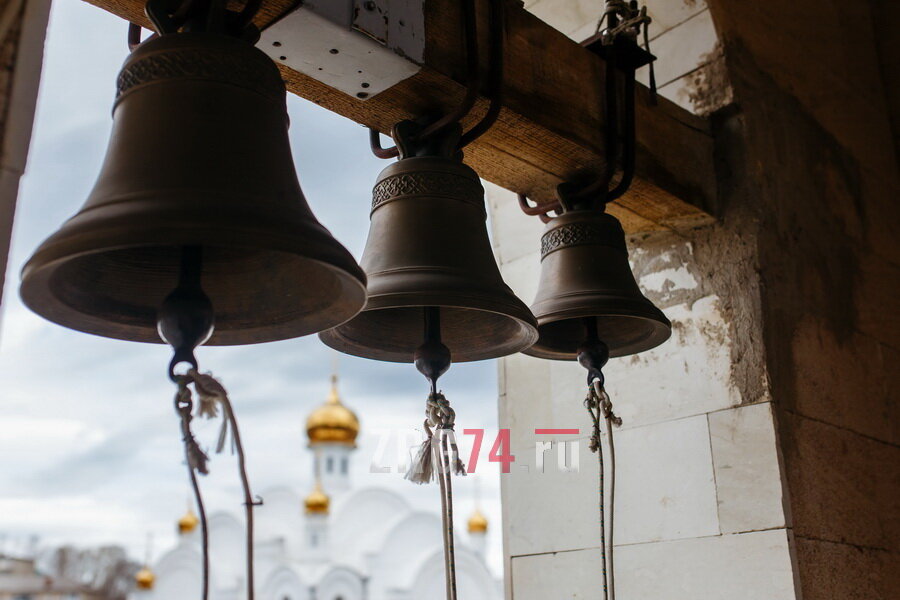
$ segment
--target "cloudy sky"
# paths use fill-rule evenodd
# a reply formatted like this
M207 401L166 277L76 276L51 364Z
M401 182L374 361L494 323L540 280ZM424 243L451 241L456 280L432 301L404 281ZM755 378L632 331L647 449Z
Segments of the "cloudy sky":
M46 322L27 311L18 300L19 270L34 248L80 206L92 186L106 147L116 74L127 53L125 23L81 1L58 0L51 16L37 117L27 173L21 184L18 213L4 294L0 356L0 533L7 541L39 535L43 544L124 544L135 557L142 557L147 533L154 534L156 556L174 541L174 521L183 513L189 492L176 419L171 404L173 389L165 374L169 356L166 347L114 341L70 331ZM201 367L218 375L232 394L247 449L251 480L257 493L276 485L290 485L305 493L311 484L311 458L305 447L304 417L326 397L334 354L314 337L256 346L200 349ZM364 128L291 95L289 103L294 160L305 192L316 215L358 258L365 242L371 184L386 163L370 156ZM435 486L414 486L395 474L370 474L369 466L379 434L418 427L421 422L426 384L413 367L341 357L341 395L362 419L363 437L354 461L356 484L393 487L418 507L437 511L438 498ZM458 412L458 427L496 429L496 363L456 364L441 383ZM233 458L216 455L211 466L213 473L202 482L210 510L240 511L240 496ZM483 507L492 521L491 563L499 570L499 483L495 464L480 459L478 469ZM462 527L473 503L473 477L458 481L457 526ZM198 435L206 444L213 445L218 423L202 423Z

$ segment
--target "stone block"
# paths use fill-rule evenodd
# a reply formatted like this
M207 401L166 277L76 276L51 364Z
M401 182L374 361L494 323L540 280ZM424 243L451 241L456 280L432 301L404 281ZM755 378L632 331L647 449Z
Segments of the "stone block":
M526 254L501 265L501 273L505 281L520 299L527 305L531 304L536 294L538 285L540 258L538 245L533 253Z
M524 445L533 445L535 427L554 427L553 423L551 397L551 379L550 374L551 362L535 358L522 354L516 354L500 359L502 397L500 402L499 427L511 429L512 446L517 448Z
M896 364L900 353L868 336L851 331L840 338L820 320L808 317L797 324L791 344L795 365L795 378L792 410L805 416L829 423L893 444L900 444L900 403L896 402L898 385Z
M796 596L792 565L787 533L784 529L627 546L616 549L617 596L626 599L684 600L795 600ZM823 595L810 598L835 598L843 596Z
M718 502L718 515L722 533L732 533L785 527L785 513L782 477L777 445L774 420L769 402L716 412L708 415Z
M900 554L830 542L796 537L795 542L800 581L804 598L839 598L843 600L885 600L897 598L900 593Z
M693 71L707 63L714 57L718 38L709 10L699 12L699 13L655 38L651 43L651 52L658 57L654 65L657 84L663 86ZM637 74L638 80L646 85L649 79L648 69L640 69Z
M896 551L900 550L900 468L900 447L879 442L850 431L784 411L779 411L777 415L791 502L792 524L796 536Z
M699 416L614 433L618 461L615 518L615 544L631 544L652 541L715 535L719 532L716 505L716 496L706 416ZM515 462L509 474L502 475L504 522L507 526L507 550L512 556L570 550L599 546L599 479L597 456L589 451L586 437L569 436L570 448L577 444L578 472L566 472L558 468L558 445L544 452L544 471L539 473L534 441L514 447ZM550 437L534 436L543 440Z
M516 600L567 600L571 599L592 600L601 597L602 582L601 577L602 554L599 549L586 549L577 551L514 557L511 562L511 599Z
M637 428L614 432L617 455L616 526L615 543L619 545L715 535L720 532L716 506L716 485L714 477L707 419L704 415Z
M516 194L489 182L483 181L490 213L490 222L495 254L499 262L503 264L526 255L534 255L539 256L540 240L544 227L539 218L532 216L525 215L519 207Z

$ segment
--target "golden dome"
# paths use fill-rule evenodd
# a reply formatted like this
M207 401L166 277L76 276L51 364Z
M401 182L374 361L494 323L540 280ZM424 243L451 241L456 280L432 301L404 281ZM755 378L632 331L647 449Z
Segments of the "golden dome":
M304 500L305 510L306 514L328 514L330 504L330 500L327 494L324 493L319 482L317 481L313 490Z
M341 403L337 389L337 376L333 374L331 391L326 402L311 413L308 418L306 425L310 446L320 443L337 443L355 446L355 441L359 432L359 422L355 414Z
M187 512L179 519L177 524L179 533L183 535L193 532L199 524L199 518L194 514L193 510L189 508Z
M477 533L478 534L483 534L487 532L488 528L488 519L482 514L480 510L476 508L475 510L468 520L468 532L471 534Z
M155 581L155 576L149 568L145 566L135 574L135 579L136 587L141 590L150 590L153 588Z

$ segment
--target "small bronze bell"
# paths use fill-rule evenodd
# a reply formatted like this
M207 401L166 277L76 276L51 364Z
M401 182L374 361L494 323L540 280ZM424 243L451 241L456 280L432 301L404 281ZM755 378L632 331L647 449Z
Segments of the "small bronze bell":
M365 304L365 275L350 255L313 216L298 183L289 146L285 87L277 67L264 53L238 38L212 31L164 35L140 45L127 60L119 76L111 140L99 178L84 207L41 245L24 267L21 294L26 305L49 320L80 331L127 340L158 343L157 311L178 281L183 247L199 247L202 252L199 280L214 309L215 329L209 344L248 344L295 337L330 328L353 317Z
M516 353L531 345L537 337L534 318L525 304L503 282L487 236L484 191L476 173L452 154L426 150L420 155L408 156L382 170L374 188L369 235L361 262L368 278L368 302L364 311L343 325L319 334L324 343L344 353L385 361L412 362L417 349L422 345L426 307L439 307L440 340L449 349L453 362L480 360ZM447 145L454 148L457 138L451 138ZM395 135L401 148L403 139Z
M630 269L623 230L618 220L609 214L595 210L572 210L552 219L547 226L541 240L541 271L538 291L532 307L539 324L539 340L524 353L541 358L563 360L574 360L588 337L596 337L608 346L610 357L629 355L651 349L667 340L671 332L671 324L662 312L643 296Z

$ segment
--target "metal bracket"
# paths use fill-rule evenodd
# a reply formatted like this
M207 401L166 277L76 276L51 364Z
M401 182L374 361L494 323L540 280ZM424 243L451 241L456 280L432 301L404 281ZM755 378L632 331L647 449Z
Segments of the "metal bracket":
M308 0L263 31L258 47L274 60L360 100L366 100L410 77L420 70L424 55L425 37L423 0Z

